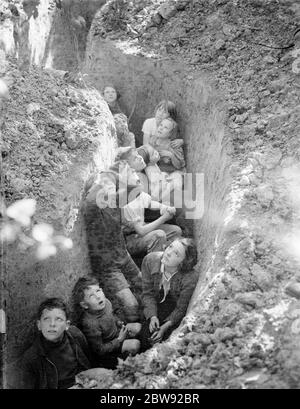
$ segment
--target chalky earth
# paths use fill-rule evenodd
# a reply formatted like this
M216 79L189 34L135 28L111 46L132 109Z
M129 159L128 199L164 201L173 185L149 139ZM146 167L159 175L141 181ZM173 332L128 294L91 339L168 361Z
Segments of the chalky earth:
M178 105L180 127L185 143L187 170L195 174L204 174L204 210L202 218L185 222L197 241L199 281L185 318L169 340L142 354L121 361L116 371L97 369L78 375L75 388L225 388L229 389L298 388L300 383L300 109L300 70L298 66L300 43L300 7L298 1L276 0L163 0L56 1L23 1L0 2L0 76L9 87L9 97L1 107L2 194L7 204L24 197L36 198L38 205L36 220L50 223L59 231L73 239L74 249L44 262L36 261L28 249L5 246L4 298L7 304L7 342L5 351L8 364L18 355L32 314L43 297L58 295L67 299L77 277L90 272L81 208L85 184L94 169L103 170L113 162L116 145L116 135L112 116L100 94L104 84L113 82L120 91L122 103L130 117L130 128L135 134L137 143L141 143L141 124L145 118L152 116L155 104L166 96Z

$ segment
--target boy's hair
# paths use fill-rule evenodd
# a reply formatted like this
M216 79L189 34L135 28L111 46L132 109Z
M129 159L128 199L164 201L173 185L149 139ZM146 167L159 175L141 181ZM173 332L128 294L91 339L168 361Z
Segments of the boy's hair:
M142 156L146 165L148 165L150 162L150 153L148 148L147 145L143 145L139 147L138 146L137 150L139 154L140 155Z
M185 258L182 263L180 269L182 273L189 273L193 269L197 262L197 250L196 245L193 239L185 238L178 238L180 239L175 239L177 240L184 246L185 250Z
M82 277L78 279L72 291L72 301L73 307L75 304L80 306L80 302L82 302L84 297L84 291L89 287L93 285L99 285L99 281L94 277L90 276L85 276L87 277Z
M72 320L73 320L75 324L80 325L80 320L83 310L83 309L80 304L83 300L84 296L84 291L89 287L93 285L99 285L99 281L94 277L90 276L86 276L78 279L72 291L71 299L72 309Z
M171 101L167 100L163 100L159 102L155 108L155 113L156 113L158 109L163 108L169 114L170 118L171 118L175 121L177 116L177 112L175 104Z
M65 313L67 320L69 316L69 312L66 303L60 298L48 298L40 304L40 305L37 312L37 318L39 321L41 317L43 312L45 309L49 310L58 309L62 310Z

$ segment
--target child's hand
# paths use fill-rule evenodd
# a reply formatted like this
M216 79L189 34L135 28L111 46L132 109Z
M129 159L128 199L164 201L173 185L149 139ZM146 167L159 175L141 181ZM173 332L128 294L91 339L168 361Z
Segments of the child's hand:
M168 206L166 210L167 210L167 212L173 216L176 214L176 208L171 206Z
M172 141L171 140L170 146L174 149L175 149L179 148L183 146L184 142L182 139L176 139Z
M154 333L153 332L158 330L160 327L159 320L156 316L152 316L154 317L151 317L150 321L149 328L150 333Z
M167 150L161 150L160 152L159 150L160 157L167 157L171 158L172 156L172 152L171 152Z
M125 325L123 321L119 320L117 320L116 324L118 328L120 328Z
M163 222L167 221L173 218L173 215L169 214L171 213L167 211L165 211L161 217L160 215L162 222Z
M119 334L118 338L121 343L127 338L128 329L127 328L125 325L123 325L119 333Z

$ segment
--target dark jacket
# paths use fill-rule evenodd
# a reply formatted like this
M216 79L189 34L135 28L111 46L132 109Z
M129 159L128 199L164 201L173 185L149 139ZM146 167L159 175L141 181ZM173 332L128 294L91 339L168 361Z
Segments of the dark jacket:
M38 336L31 347L25 352L21 360L19 387L21 389L58 389L58 372L56 366L47 357L40 336ZM66 333L68 339L78 361L79 366L84 370L89 369L91 366L89 359L89 354L87 341L82 333L78 328L71 326Z
M154 252L147 255L144 259L142 265L142 282L143 286L142 301L144 309L144 314L146 319L150 318L158 315L157 310L160 300L160 287L159 289L162 274L161 273L161 259L164 252ZM171 321L174 327L178 326L180 322L185 315L191 298L197 283L198 277L197 273L194 271L186 273L181 273L179 272L171 278L169 294L176 302L176 307L164 321Z

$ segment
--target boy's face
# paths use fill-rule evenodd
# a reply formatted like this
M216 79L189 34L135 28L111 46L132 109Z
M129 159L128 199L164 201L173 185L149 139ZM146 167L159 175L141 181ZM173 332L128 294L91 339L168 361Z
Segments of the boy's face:
M167 119L164 119L160 124L157 129L157 133L158 137L163 139L168 138L173 128L173 125L171 121Z
M91 285L85 290L84 291L84 296L83 300L80 304L84 309L88 309L92 311L100 311L104 309L105 308L105 304L106 298L104 294L102 289L97 285Z
M138 150L133 149L127 161L128 165L132 168L137 171L139 171L143 170L146 166L146 165L143 158L137 151Z
M103 94L105 101L109 104L114 103L117 99L117 93L115 89L111 87L106 87Z
M55 342L60 340L63 336L65 330L67 330L69 326L69 322L66 317L66 315L64 311L58 308L55 308L50 310L44 309L40 318L37 322L38 329L42 332L43 336L49 341Z

